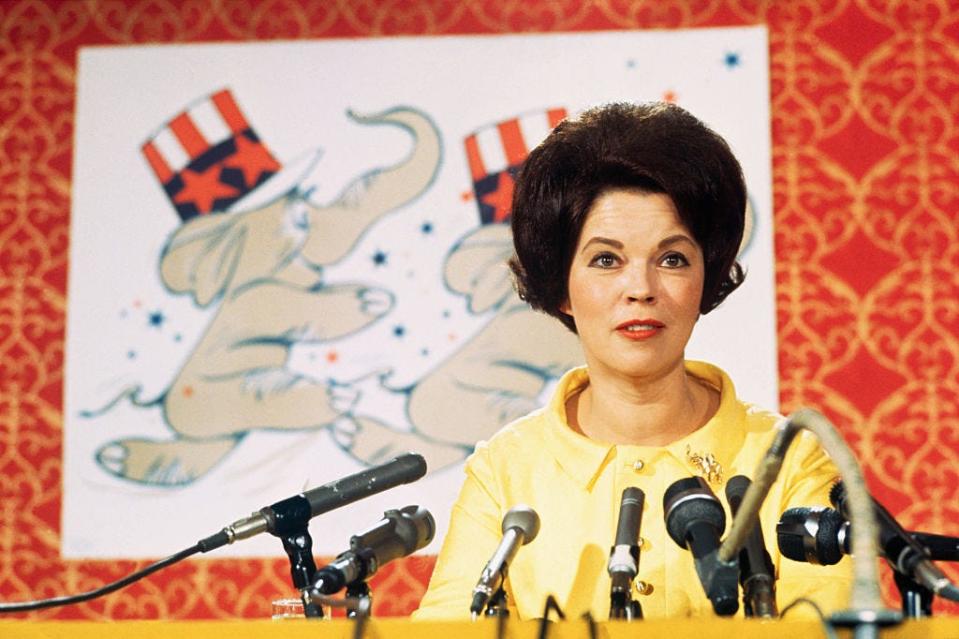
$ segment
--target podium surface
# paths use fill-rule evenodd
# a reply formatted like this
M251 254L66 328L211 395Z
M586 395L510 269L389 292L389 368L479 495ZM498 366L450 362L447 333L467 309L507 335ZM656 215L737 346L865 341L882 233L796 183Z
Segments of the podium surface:
M226 637L233 639L354 639L355 623L347 620L303 620L168 621L117 621L113 622L0 620L0 636L4 639L215 639ZM697 619L693 620L653 620L633 622L618 621L595 623L595 637L611 639L677 639L681 637L699 637L703 639L826 639L826 633L817 621ZM369 619L361 636L371 639L497 639L497 624L492 619L475 622L414 622L407 619ZM959 639L959 616L907 621L898 626L881 630L879 638L898 639ZM583 619L548 624L546 639L591 639L590 627ZM511 621L506 624L504 638L509 639L539 639L541 622L536 621ZM851 632L840 630L839 637L851 637Z

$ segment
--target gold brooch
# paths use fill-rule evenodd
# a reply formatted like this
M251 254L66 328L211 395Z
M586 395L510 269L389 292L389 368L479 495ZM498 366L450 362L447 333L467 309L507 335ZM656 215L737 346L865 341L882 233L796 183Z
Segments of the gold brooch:
M716 459L712 453L703 454L692 452L690 446L686 445L686 456L689 463L698 468L699 472L704 476L709 483L721 483L723 474L723 470L721 465Z

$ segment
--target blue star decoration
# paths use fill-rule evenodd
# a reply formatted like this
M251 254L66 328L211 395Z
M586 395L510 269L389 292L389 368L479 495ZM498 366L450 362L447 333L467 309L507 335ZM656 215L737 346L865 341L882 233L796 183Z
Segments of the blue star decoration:
M405 327L402 325L398 325L393 328L393 332L394 336L398 338L402 338L405 334Z
M382 266L386 264L388 259L388 254L382 250L378 250L373 254L372 259L374 265L378 266Z
M421 232L425 235L431 234L433 230L433 225L430 221L426 221L422 223L420 228Z
M152 327L160 328L163 324L165 322L166 318L161 311L157 310L149 313L148 318L148 324Z
M741 65L741 60L738 52L730 51L725 54L724 58L724 62L725 66L729 69L733 69Z

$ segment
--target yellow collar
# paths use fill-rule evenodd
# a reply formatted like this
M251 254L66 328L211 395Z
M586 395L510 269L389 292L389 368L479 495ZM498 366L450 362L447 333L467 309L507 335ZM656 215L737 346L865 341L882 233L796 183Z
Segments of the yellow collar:
M689 468L691 475L706 476L705 465L694 460L697 455L701 459L711 455L721 469L728 469L742 446L746 433L746 407L737 399L733 382L721 369L705 362L685 361L687 373L704 381L720 391L720 405L715 415L699 429L680 439L662 447L647 446L615 445L590 439L572 430L568 424L565 407L568 398L583 388L589 380L587 367L580 367L570 370L561 378L550 402L544 409L546 421L550 432L545 439L547 447L562 469L581 486L588 491L606 465L620 454L649 458L660 453L669 454Z

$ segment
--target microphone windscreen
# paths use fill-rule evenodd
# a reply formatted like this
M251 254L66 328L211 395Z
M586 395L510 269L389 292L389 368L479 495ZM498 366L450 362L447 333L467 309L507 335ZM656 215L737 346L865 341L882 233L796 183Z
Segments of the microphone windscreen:
M834 565L842 559L843 551L839 538L839 532L846 520L835 510L821 507L815 508L801 507L788 509L783 514L777 526L777 541L780 552L786 558L800 562L807 562L822 565Z
M833 565L839 562L843 555L839 532L845 522L844 517L838 512L832 509L825 509L820 517L819 528L816 537L817 557L822 565Z
M702 477L690 477L678 480L667 488L663 500L667 532L677 545L685 548L687 532L692 524L698 522L706 522L717 530L717 535L722 534L726 525L725 511Z
M737 475L729 479L725 489L725 493L733 515L737 513L743 497L751 482L748 478L742 475Z
M812 536L806 529L805 525L812 509L803 507L789 509L783 513L777 525L777 543L781 554L785 557L794 561L801 562L808 561L806 554L806 545L805 537Z

